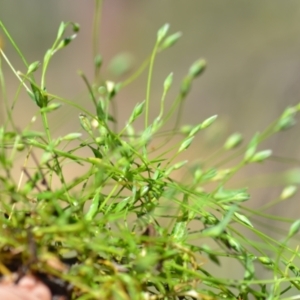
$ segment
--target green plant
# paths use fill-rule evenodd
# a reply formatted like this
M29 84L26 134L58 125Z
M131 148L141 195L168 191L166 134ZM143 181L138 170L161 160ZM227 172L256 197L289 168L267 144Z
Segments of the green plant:
M178 95L169 111L165 111L164 103L173 79L172 72L164 81L159 115L151 121L149 115L151 82L156 55L174 45L180 37L180 33L168 34L169 25L165 25L158 30L155 44L151 54L136 72L124 81L116 83L100 79L102 59L97 50L98 25L100 17L99 1L96 1L94 40L95 76L91 83L84 74L80 73L95 109L90 111L46 90L46 74L52 56L69 44L76 36L80 26L75 23L61 23L54 45L46 52L43 61L29 64L1 21L0 27L23 61L27 71L22 73L15 70L13 65L1 49L1 62L6 61L39 110L33 118L42 118L43 131L32 131L32 123L20 131L17 127L5 93L4 74L0 72L0 77L7 118L0 129L1 199L0 269L3 274L15 263L29 268L33 272L51 275L72 284L72 299L283 299L286 292L292 290L294 295L300 289L299 270L295 262L299 256L297 246L294 250L290 244L300 227L299 220L276 219L291 224L282 242L272 239L253 225L251 218L258 215L266 218L277 218L248 208L243 203L249 199L247 188L229 189L226 184L239 171L247 165L266 161L272 154L271 150L258 150L259 146L269 137L294 125L296 113L300 110L300 105L287 108L279 118L265 130L255 134L246 147L240 147L242 138L238 133L229 137L221 151L210 159L211 163L204 166L176 160L191 144L197 134L208 127L217 119L215 115L194 126L180 126L182 107L194 80L205 70L206 62L201 59L192 64L180 85ZM130 84L147 68L146 100L135 106L124 129L116 130L114 125L117 121L111 112L115 97L126 85ZM53 137L47 116L60 108L62 103L75 107L80 111L79 119L83 132L72 132L62 137ZM223 257L241 265L245 273L237 281L228 272L224 279L209 271L211 263L220 267ZM12 176L15 158L21 150L27 154L19 182ZM70 164L77 166L85 166L85 171L69 181L65 178L64 169ZM188 170L192 176L190 182L182 183L174 179L173 172L182 169ZM285 200L293 196L298 188L294 185L287 185L277 202ZM272 271L269 279L262 279L256 271L260 265ZM174 129L170 131L162 130L176 113ZM144 117L144 127L140 134L135 125L135 120ZM154 149L148 145L158 137L164 141ZM30 157L36 162L36 168L28 171L27 162ZM81 148L87 148L91 151L88 157L77 154ZM42 70L39 84L34 73L40 66ZM65 32L70 26L74 34L65 38ZM181 142L173 143L174 136L181 136ZM257 238L250 240L248 233L254 234ZM26 184L21 184L23 176L27 176ZM72 260L68 267L60 264ZM192 222L197 230L188 229ZM231 167L223 168L223 165L232 163ZM124 68L119 61L116 67ZM238 158L239 162L235 164L231 161ZM53 266L54 261L61 266Z

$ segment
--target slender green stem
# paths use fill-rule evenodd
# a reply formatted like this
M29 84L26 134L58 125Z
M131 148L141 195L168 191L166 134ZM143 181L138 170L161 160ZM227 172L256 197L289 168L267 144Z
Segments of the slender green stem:
M95 10L93 22L93 57L95 58L98 53L99 49L100 33L100 28L102 11L102 7L103 1L101 0L96 0L95 3Z
M43 125L44 126L44 130L45 130L48 141L49 144L51 141L51 137L49 125L48 121L47 114L46 112L43 112L41 113Z
M29 65L27 61L22 53L15 42L14 41L11 36L8 32L4 25L1 21L0 19L0 28L2 28L2 29L9 40L10 42L13 46L22 60L26 67L28 68Z
M93 45L93 59L97 58L95 57L99 54L99 50L100 44L99 46L100 38L101 22L102 10L103 0L95 0L95 9L93 21L93 41L92 39ZM97 83L99 80L99 72L97 72L97 67L95 67L95 76L94 81Z
M17 131L16 126L12 117L12 111L9 107L8 101L6 93L6 87L5 82L4 75L2 71L2 60L0 56L0 82L2 94L3 101L5 109L8 118L7 122L8 121L14 129L16 131ZM4 122L4 116L0 115L1 118ZM2 110L1 111L2 113Z
M173 128L175 132L179 127L181 123L183 115L184 103L185 103L184 98L181 98L178 104L177 115L176 114L175 124Z
M6 56L4 52L3 52L1 48L0 47L0 52L4 59L11 69L15 75L19 80L20 82L24 87L29 94L31 91L24 82L24 81L20 76L19 74L14 68L7 57Z
M138 69L136 72L123 82L121 84L121 88L123 88L129 85L130 84L140 76L145 70L149 64L151 57L151 56L147 58Z
M91 85L90 84L87 78L84 73L80 71L79 74L80 76L83 80L87 87L90 94L92 100L95 107L97 107L97 101L95 97L94 92Z
M153 72L153 70L155 58L159 44L160 43L156 42L154 48L152 52L149 66L149 70L148 74L146 91L146 95L145 120L145 130L148 126L149 118L149 112L150 98L151 84Z
M272 215L260 212L260 210L256 210L245 207L243 207L243 210L247 211L248 213L247 215L251 217L252 216L260 216L271 220L283 222L288 223L290 223L294 220L290 219L281 217L274 215Z

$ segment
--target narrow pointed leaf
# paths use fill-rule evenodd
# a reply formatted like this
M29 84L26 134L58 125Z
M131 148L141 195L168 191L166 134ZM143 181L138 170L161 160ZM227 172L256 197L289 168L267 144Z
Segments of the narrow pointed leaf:
M157 35L157 43L159 43L163 40L166 35L168 31L170 26L168 25L170 24L166 24L164 25L158 30Z
M190 67L189 71L189 75L193 77L194 78L198 77L205 69L206 67L206 61L204 59L200 59L193 63L194 64Z
M185 139L181 145L178 151L179 153L187 149L191 144L194 138L195 137L190 137L186 139Z
M40 62L38 61L34 61L36 62L31 63L28 68L27 74L30 74L36 71L40 65Z
M238 219L245 224L251 227L253 227L252 223L251 223L247 217L243 215L236 212L234 214L237 218Z
M217 119L217 115L213 115L215 116L212 116L207 119L203 122L202 121L201 129L204 129L208 127Z
M292 197L293 196L294 196L298 189L298 187L294 185L290 185L286 187L285 187L282 192L280 196L281 199L284 200Z
M137 104L134 109L129 119L129 124L133 123L143 112L145 105L145 101L141 102L143 103L137 103Z
M202 231L202 235L208 237L217 237L221 235L224 231L229 222L230 222L233 215L237 208L236 206L232 206L228 212L222 220L215 226L210 227Z
M72 140L77 139L83 135L80 133L71 133L66 135L61 139L64 140Z
M66 25L64 22L61 22L61 23L58 30L57 36L57 40L61 39L61 38L63 35L65 31Z
M300 219L299 219L295 221L291 226L289 230L289 232L288 236L291 237L295 235L295 234L299 232L300 228Z
M264 161L272 155L272 150L265 150L258 152L253 155L251 159L249 159L249 162L262 162Z
M241 144L242 140L242 135L238 133L235 133L231 135L226 141L224 145L224 147L227 151L228 150L238 147Z
M160 50L163 50L171 47L179 40L182 35L182 33L180 32L176 32L178 33L175 33L167 37L163 42L160 48Z
M255 153L259 140L259 133L256 133L252 139L251 140L247 147L247 149L244 157L244 161L247 162L252 158Z
M164 91L167 92L170 88L172 84L173 78L173 73L170 73L167 77L164 82Z

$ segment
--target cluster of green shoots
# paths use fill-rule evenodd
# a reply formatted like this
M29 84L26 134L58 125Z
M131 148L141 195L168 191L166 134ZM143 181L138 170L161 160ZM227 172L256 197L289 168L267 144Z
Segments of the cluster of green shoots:
M9 252L13 261L15 252L22 253L20 264L28 267L32 272L41 272L55 276L72 285L72 299L291 299L298 299L300 269L295 264L299 257L298 248L293 249L289 246L300 228L300 220L284 220L290 223L290 229L279 242L256 228L250 218L263 213L250 210L244 204L250 197L247 188L229 189L226 184L242 168L248 165L263 162L272 156L271 150L258 150L263 142L271 136L294 125L296 113L300 110L300 105L287 108L280 117L261 133L256 133L246 146L242 146L242 136L236 133L227 138L222 153L208 166L178 160L191 145L195 137L215 122L218 116L212 116L193 126L181 126L182 107L194 81L205 70L206 64L202 58L193 63L178 88L178 94L170 109L165 110L165 100L172 86L173 74L168 75L164 81L159 114L151 121L150 114L151 99L150 94L156 56L174 45L180 39L181 33L169 34L169 25L165 25L158 30L155 44L152 53L136 71L123 81L117 82L101 80L102 57L95 52L95 78L90 82L84 74L80 73L95 109L90 111L46 89L46 75L51 58L75 38L80 26L74 23L61 23L55 41L44 57L43 61L29 64L4 25L0 21L0 27L25 64L25 72L15 70L13 64L2 48L0 62L0 81L6 117L0 128L0 185L1 189L0 218L0 272L4 275L10 271L3 255ZM31 129L32 121L23 131L18 128L14 114L5 91L5 82L1 66L5 61L21 84L14 101L17 101L20 90L24 88L37 107L37 113L33 116L42 120L43 130L35 131ZM113 114L116 96L120 94L123 88L134 81L144 70L148 70L145 101L136 104L123 129L116 130L118 122ZM74 132L58 137L53 134L49 122L49 115L60 109L62 104L73 106L78 109L81 132ZM224 270L222 264L224 259L229 259L239 265L242 271L239 280L231 276L232 270ZM283 201L292 197L297 192L297 186L291 184L284 188L279 200ZM11 175L21 151L24 155L24 164L18 179ZM174 171L189 171L191 181L183 183L174 178ZM61 272L51 263L54 259L64 263L71 258L76 260ZM65 170L70 165L78 171L75 178L66 179ZM174 129L167 131L163 130L168 122L174 122ZM143 130L137 128L136 121L143 118L144 122ZM35 71L41 67L40 83L35 79ZM90 155L81 156L78 152L85 147ZM71 36L65 37L68 26L74 31ZM228 166L232 160L240 159L230 167L223 168L224 162ZM28 160L35 161L35 167L27 167ZM262 278L257 270L265 270L266 278ZM158 140L154 149L150 144Z

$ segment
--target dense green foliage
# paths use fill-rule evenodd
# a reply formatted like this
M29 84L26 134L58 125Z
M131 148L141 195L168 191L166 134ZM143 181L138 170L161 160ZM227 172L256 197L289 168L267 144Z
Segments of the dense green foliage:
M155 44L151 54L136 72L126 79L117 83L101 79L102 58L95 47L95 77L90 81L84 74L80 73L95 109L90 111L46 89L46 74L51 58L72 41L79 30L79 24L62 22L53 45L46 53L42 62L29 63L1 22L0 27L22 59L26 68L25 72L16 71L8 57L1 49L1 63L7 63L38 108L38 113L27 127L21 130L17 126L5 92L4 74L0 73L0 78L7 118L0 129L0 169L1 195L0 272L8 268L7 255L10 261L16 260L31 270L53 275L72 285L72 298L78 299L297 299L284 295L288 291L297 296L300 285L298 280L299 270L293 261L298 259L298 248L294 249L288 245L300 228L300 220L282 220L291 223L290 228L281 241L274 240L252 224L251 217L255 215L272 218L258 211L252 211L245 205L250 196L246 186L230 190L226 184L239 171L247 165L266 161L272 154L271 150L258 150L259 146L269 137L294 125L296 113L300 110L300 105L287 108L280 117L261 133L256 133L246 146L241 147L242 137L237 132L228 138L222 150L210 164L201 165L186 160L178 162L178 156L183 157L183 152L192 145L195 136L216 122L217 116L213 116L193 126L181 126L180 119L183 104L195 79L204 71L206 64L202 58L192 64L178 89L178 94L170 110L166 111L164 103L172 84L173 73L164 80L159 115L152 120L150 116L151 96L151 82L154 72L153 68L156 55L174 45L180 37L180 33L169 34L169 25L165 25L158 30ZM126 85L131 84L143 71L148 69L145 101L136 104L124 128L116 130L117 121L114 115L114 100ZM78 122L82 125L82 133L72 132L62 137L54 137L47 117L60 108L62 103L75 107L80 111ZM218 272L210 271L212 263L222 270L222 259L229 259L243 270L241 278L237 280L229 269L222 277ZM25 154L24 165L18 180L11 174L20 151ZM281 194L280 202L293 196L297 190L296 185L288 185ZM180 170L189 171L190 181L182 183L175 179L174 172ZM118 74L126 72L126 58L119 58L113 66ZM44 129L38 132L30 129L35 118L41 118ZM66 179L65 170L71 166L78 174L70 180ZM53 262L66 262L71 259L75 260L61 271ZM94 39L97 40L98 10L96 10ZM267 279L261 277L257 270L268 269ZM167 131L163 128L175 119L174 129ZM137 119L143 119L143 129L139 131L136 125ZM35 73L41 67L41 79L37 81ZM68 26L74 31L71 36L65 36ZM89 156L79 154L82 149L88 149ZM27 166L29 159L35 163L34 169ZM234 159L240 160L231 166L224 168Z

